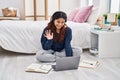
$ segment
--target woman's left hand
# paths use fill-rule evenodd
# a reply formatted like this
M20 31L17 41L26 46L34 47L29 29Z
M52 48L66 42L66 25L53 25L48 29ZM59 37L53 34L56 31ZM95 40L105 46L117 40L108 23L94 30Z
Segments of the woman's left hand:
M53 39L53 33L51 33L51 30L46 30L44 35L48 40Z

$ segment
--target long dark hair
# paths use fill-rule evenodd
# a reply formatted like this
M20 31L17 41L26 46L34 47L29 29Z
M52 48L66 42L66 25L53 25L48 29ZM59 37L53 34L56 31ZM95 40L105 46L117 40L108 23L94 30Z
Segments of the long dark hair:
M56 26L55 28L54 21L57 19L62 18L66 21L65 22L67 21L67 17L66 13L65 13L61 11L58 11L54 13L51 18L51 21L49 22L47 27L46 30L51 30L51 31L53 34L53 40L58 42L59 43L60 43L64 40L66 31L66 24L60 29L59 38L57 40Z

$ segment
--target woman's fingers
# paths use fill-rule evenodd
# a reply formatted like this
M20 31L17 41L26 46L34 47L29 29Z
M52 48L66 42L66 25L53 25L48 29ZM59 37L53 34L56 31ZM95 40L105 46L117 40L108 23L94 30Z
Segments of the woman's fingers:
M48 34L48 30L46 30L45 32L46 36Z
M45 33L47 35L51 35L51 30L46 30Z
M48 30L48 33L51 34L51 30Z
M53 39L53 32L52 34L51 30L46 30L44 36L48 39Z

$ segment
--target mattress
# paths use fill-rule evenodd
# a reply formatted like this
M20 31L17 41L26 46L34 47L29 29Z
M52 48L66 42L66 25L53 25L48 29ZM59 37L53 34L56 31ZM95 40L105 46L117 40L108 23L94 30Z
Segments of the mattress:
M0 46L4 49L16 52L25 53L31 54L32 53L36 53L39 49L43 48L41 46L40 40L43 29L46 27L49 21L0 21ZM72 29L72 37L73 35L71 45L73 46L77 46L83 48L89 48L90 46L90 24L86 23L77 23L70 21L69 20L66 24Z

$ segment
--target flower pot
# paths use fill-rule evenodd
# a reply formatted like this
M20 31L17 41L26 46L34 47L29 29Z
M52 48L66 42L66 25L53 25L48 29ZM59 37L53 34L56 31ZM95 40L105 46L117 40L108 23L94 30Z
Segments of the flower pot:
M116 17L115 22L111 22L111 25L116 26L118 25L118 19Z
M118 25L120 28L120 19L118 19Z
M108 19L105 19L105 24L109 24L111 23L106 20Z

